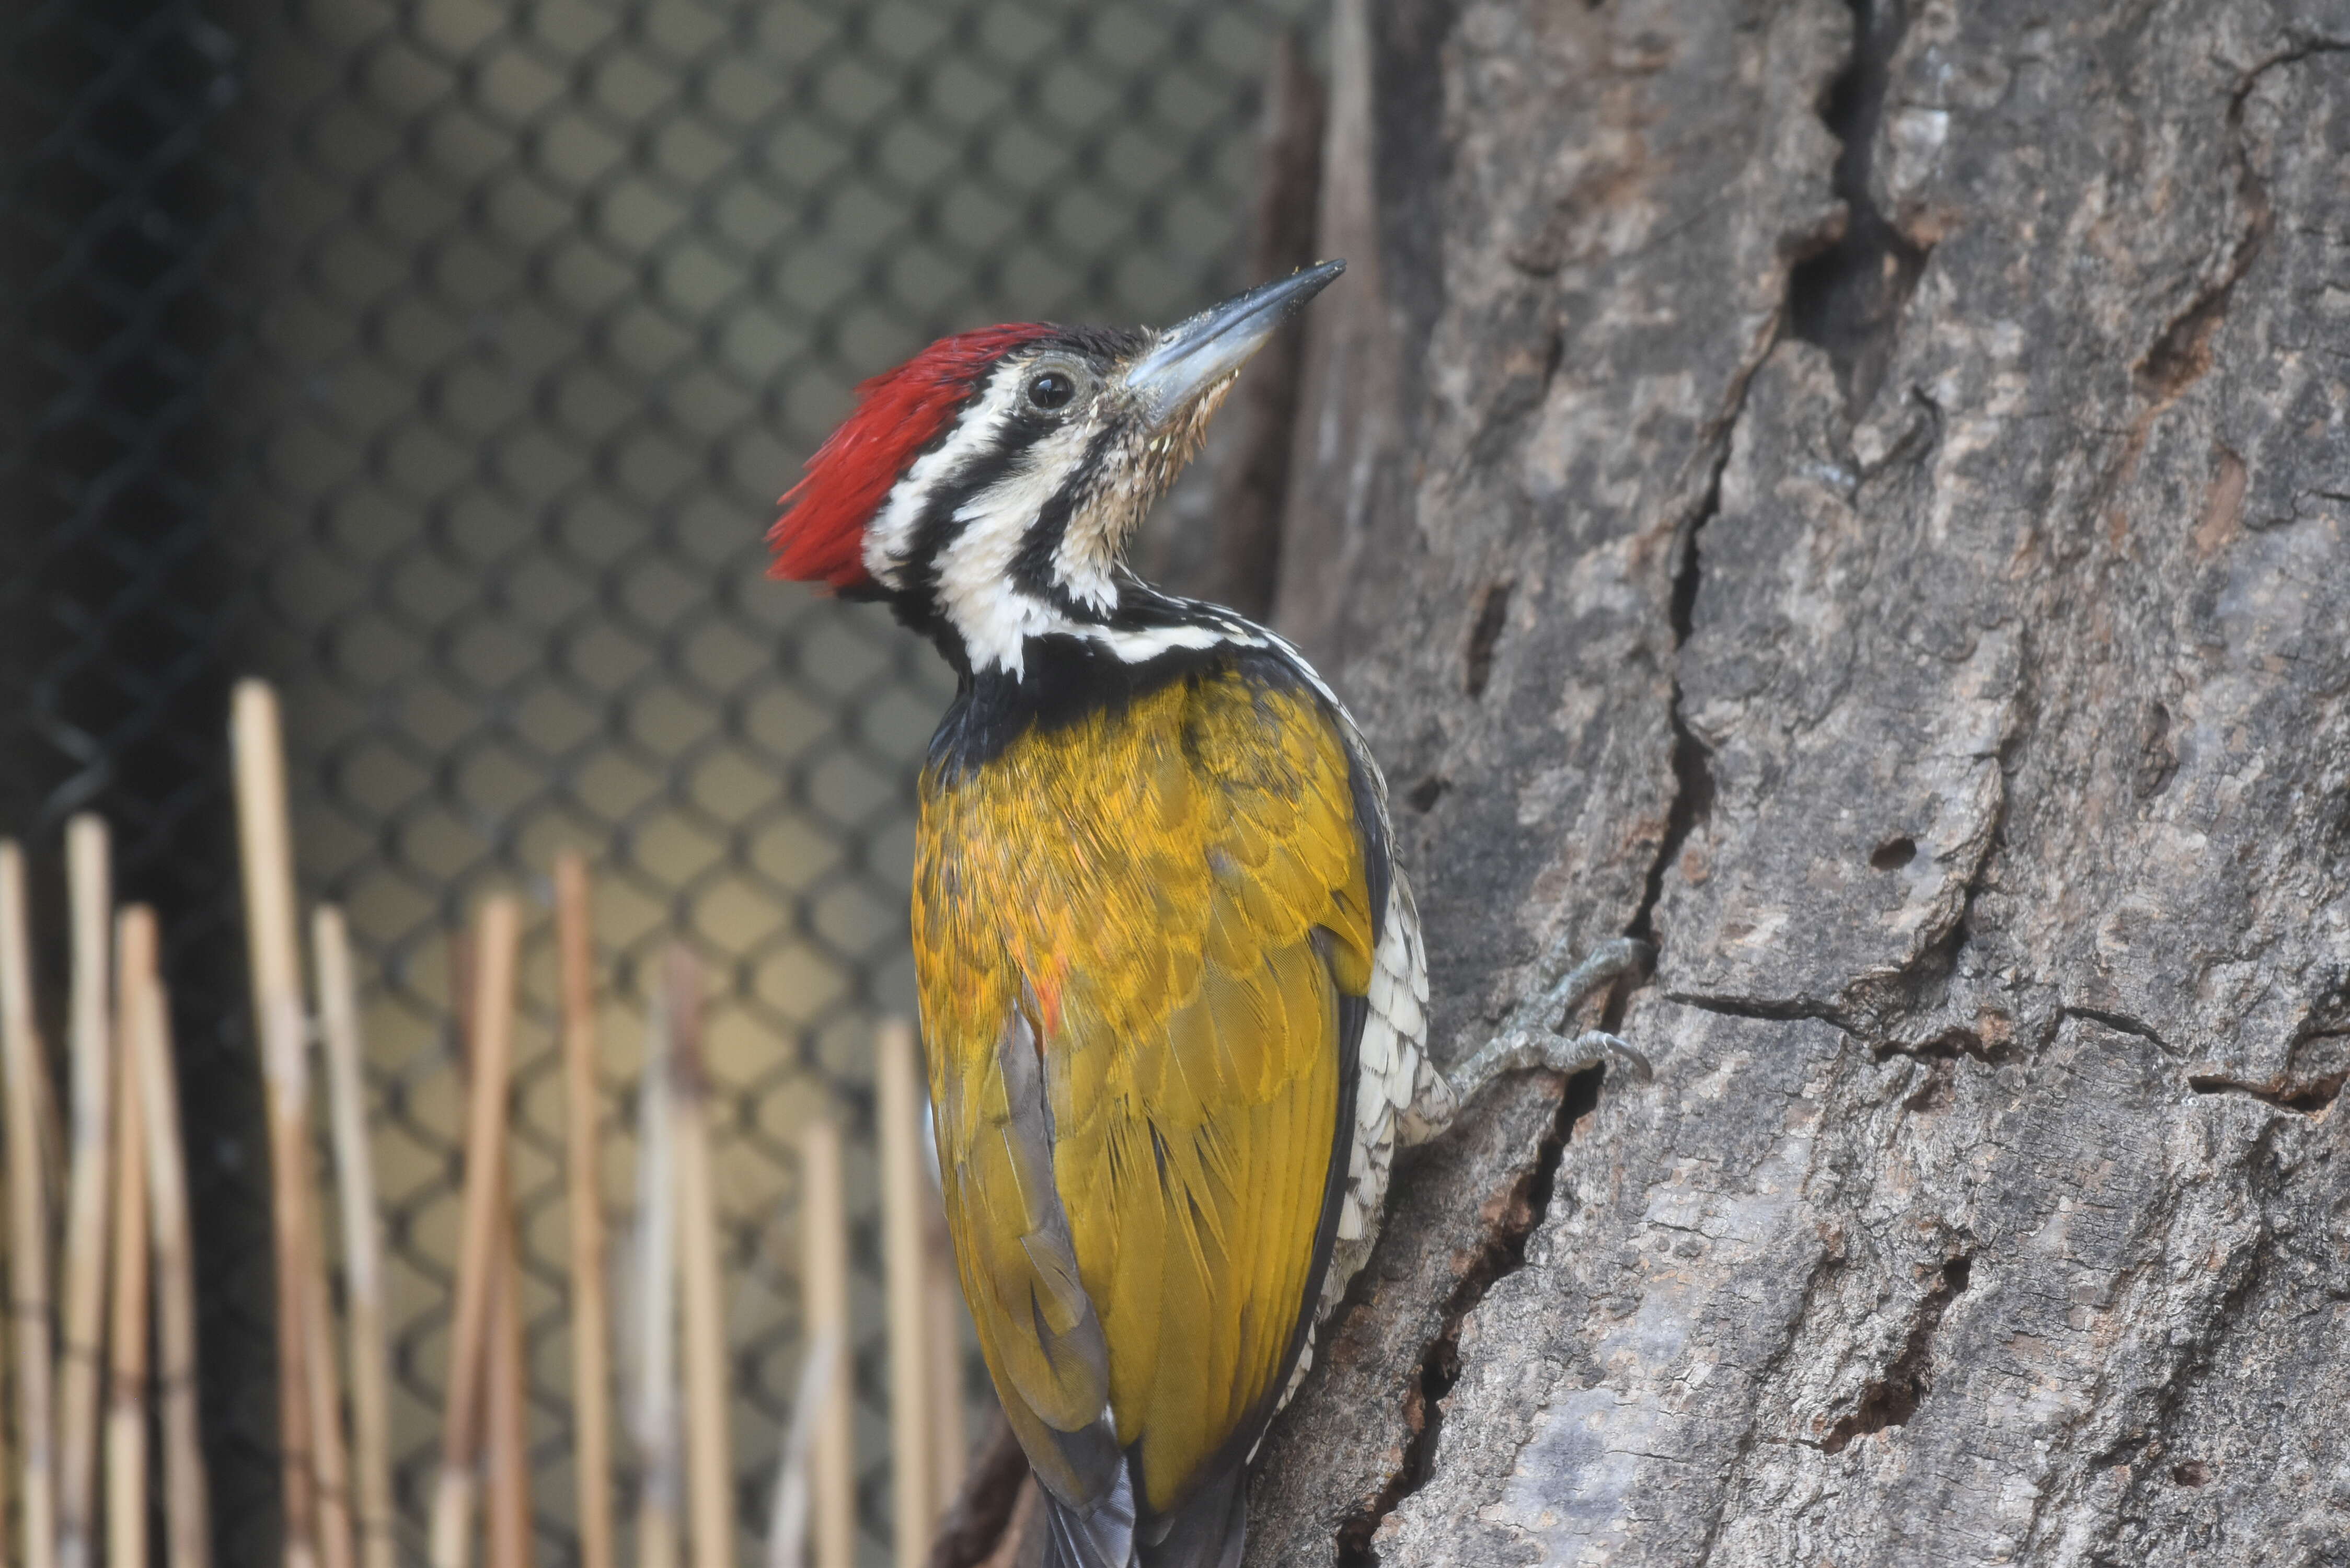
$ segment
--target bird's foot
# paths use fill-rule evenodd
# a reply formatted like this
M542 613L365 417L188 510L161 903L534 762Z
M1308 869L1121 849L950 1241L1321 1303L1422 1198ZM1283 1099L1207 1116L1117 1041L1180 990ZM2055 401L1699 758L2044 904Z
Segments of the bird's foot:
M1570 1075L1596 1066L1610 1066L1642 1083L1654 1075L1647 1058L1625 1041L1602 1030L1591 1030L1570 1036L1563 1033L1567 1018L1580 1005L1627 975L1643 969L1654 956L1648 945L1634 939L1620 938L1603 944L1554 983L1521 1006L1489 1043L1446 1075L1456 1104L1464 1105L1503 1074L1543 1068Z

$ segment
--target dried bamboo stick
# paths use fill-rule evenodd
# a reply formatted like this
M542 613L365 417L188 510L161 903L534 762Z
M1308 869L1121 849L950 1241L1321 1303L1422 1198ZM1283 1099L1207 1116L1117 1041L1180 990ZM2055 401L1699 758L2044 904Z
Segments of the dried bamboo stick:
M29 1568L54 1568L56 1483L52 1423L48 1179L40 1150L47 1076L32 1002L29 919L21 850L14 841L0 841L0 1075L5 1085L9 1221L8 1288L16 1352L14 1389L21 1480L22 1562Z
M700 1043L700 970L681 943L670 949L664 999L671 1018L671 1076L679 1220L678 1242L684 1348L689 1507L693 1568L733 1568L735 1558L733 1453L729 1421L723 1292L709 1138L710 1082Z
M40 1160L47 1192L60 1199L69 1189L69 1139L66 1115L61 1106L57 1085L45 1057L33 1081L34 1113ZM57 1259L51 1256L53 1276Z
M115 1029L116 1052L109 1403L105 1426L107 1516L106 1552L110 1568L147 1568L147 1379L150 1232L144 1127L134 1039L157 975L157 934L152 909L136 905L121 910L117 919Z
M308 1064L306 1048L300 1088L301 1151L294 1171L304 1220L299 1232L304 1362L314 1469L313 1481L318 1553L322 1568L356 1568L348 1455L344 1431L339 1366L336 1351L328 1280L323 1202L317 1191L317 1151L309 1125Z
M563 1041L567 1111L567 1186L570 1224L570 1288L577 1511L581 1568L616 1568L611 1499L612 1446L608 1397L610 1327L605 1234L598 1179L600 1168L592 935L587 863L576 851L565 851L556 860L555 881L562 988Z
M638 1568L676 1568L683 1471L677 1419L675 1333L677 1297L677 1213L671 1061L671 1021L664 994L658 989L649 1013L647 1051L639 1090L639 1173L634 1276L638 1291L631 1334L636 1387L629 1417L641 1475L637 1528Z
M962 1303L949 1238L935 1183L925 1183L924 1197L926 1370L931 1396L929 1428L931 1440L931 1498L935 1515L943 1512L961 1492L969 1467L969 1441L962 1378Z
M381 1261L382 1241L365 1116L364 1053L347 927L340 909L323 905L313 913L313 950L327 1069L330 1127L340 1212L351 1389L353 1509L360 1568L395 1568L390 1441L390 1404Z
M264 1074L271 1167L284 1548L286 1568L311 1568L317 1559L309 1382L307 1370L306 1236L309 1228L305 1030L284 752L276 694L265 682L245 679L234 688L231 724L250 977Z
M351 1513L348 1452L343 1431L339 1369L336 1355L322 1233L316 1220L319 1205L307 1204L314 1220L304 1234L303 1293L306 1377L310 1407L319 1553L322 1568L356 1568ZM306 1199L315 1197L315 1189L306 1179Z
M815 1568L854 1568L856 1551L854 1415L849 1385L850 1345L848 1238L841 1137L836 1123L820 1116L806 1124L800 1135L802 1276L804 1331L811 1346L827 1340L840 1347L818 1395L822 1401L811 1446L811 1514Z
M840 1356L841 1342L836 1332L810 1335L795 1387L791 1418L779 1452L764 1568L806 1568L812 1495L810 1474L812 1451L826 1418L829 1395Z
M185 1157L171 1051L167 994L159 976L146 988L132 1024L142 1126L149 1148L147 1168L152 1235L169 1568L209 1568L210 1548L206 1478L199 1429L195 1375L196 1323Z
M516 1257L511 1186L501 1209L492 1286L490 1336L485 1370L484 1435L488 1551L486 1556L490 1568L530 1568L533 1544L533 1511L529 1469L525 1354L521 1308L521 1278Z
M931 1488L931 1452L927 1432L933 1404L925 1354L928 1283L922 1215L927 1195L917 1138L922 1120L916 1045L912 1028L900 1019L883 1022L876 1038L876 1112L879 1128L889 1366L895 1559L899 1568L924 1568L937 1514Z
M451 1327L450 1368L444 1413L442 1461L433 1500L430 1542L432 1568L461 1568L470 1560L473 1469L483 1411L483 1373L489 1335L489 1308L498 1213L505 1195L504 1148L519 914L514 899L502 896L490 898L483 908L473 961L464 1197L455 1310Z
M18 1477L9 1459L7 1434L9 1424L5 1418L0 1418L0 1563L8 1561L5 1548L6 1521L11 1518L15 1493L18 1490ZM0 1396L0 1404L5 1404L5 1396ZM0 1359L0 1366L5 1366L5 1359Z
M72 960L71 994L72 1152L65 1251L65 1284L60 1382L57 1559L63 1568L87 1568L93 1563L100 1357L102 1353L112 1060L109 1038L109 950L112 939L108 834L97 818L83 814L68 824L68 848Z

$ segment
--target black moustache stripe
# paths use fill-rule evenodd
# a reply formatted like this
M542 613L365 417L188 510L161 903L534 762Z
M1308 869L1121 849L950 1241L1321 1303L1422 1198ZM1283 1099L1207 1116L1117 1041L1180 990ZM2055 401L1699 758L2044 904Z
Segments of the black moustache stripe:
M1020 589L1052 603L1074 619L1100 621L1103 613L1068 595L1053 575L1053 561L1062 544L1080 497L1091 494L1097 476L1104 472L1118 430L1113 423L1096 432L1081 457L1029 524L1010 566L1011 580Z
M1014 413L993 444L973 453L957 469L936 483L927 497L905 564L905 580L914 600L925 606L936 605L940 585L941 556L959 530L954 514L972 500L1007 477L1016 463L1051 431L1053 422Z

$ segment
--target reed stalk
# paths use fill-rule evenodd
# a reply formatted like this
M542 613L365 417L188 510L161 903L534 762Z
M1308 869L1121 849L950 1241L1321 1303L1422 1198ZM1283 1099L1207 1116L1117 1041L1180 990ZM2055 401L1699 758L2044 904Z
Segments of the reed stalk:
M73 817L67 829L71 962L70 1030L71 1152L64 1254L58 1428L57 1561L61 1568L88 1568L94 1562L98 1431L104 1328L112 1084L116 1068L111 1049L109 971L112 918L107 829L93 815Z
M365 1111L364 1052L347 926L340 909L324 905L313 912L313 950L327 1072L329 1122L340 1217L351 1398L353 1511L360 1568L396 1568L390 1427L389 1362L382 1277L382 1241Z
M430 1557L434 1568L463 1568L471 1557L474 1465L478 1453L499 1214L506 1194L504 1163L519 911L512 898L500 896L484 903L473 951L464 1192L455 1310L452 1320L442 1464L436 1483L430 1529Z
M148 1568L147 1356L151 1242L145 1134L134 1039L157 975L157 936L153 912L142 905L123 909L117 918L114 1104L109 1387L105 1426L107 1556L109 1568Z
M49 1247L50 1179L42 1154L45 1108L52 1099L32 999L30 921L21 848L13 841L0 840L0 1088L4 1088L9 1220L8 1293L13 1334L21 1555L25 1568L54 1568L57 1531Z
M916 1042L911 1026L896 1018L883 1022L876 1035L876 1108L879 1148L890 1394L893 1518L898 1568L924 1568L938 1511L931 1488L932 1451L928 1431L935 1403L930 1384L928 1313L929 1277L923 1212L928 1195L917 1138L922 1121Z
M710 1145L711 1084L702 1049L699 970L686 948L678 944L670 950L663 1000L671 1018L671 1074L685 1376L687 1486L693 1568L733 1568L735 1562L733 1451L729 1424L723 1290Z
M802 1280L805 1334L811 1345L828 1341L839 1348L816 1396L821 1400L809 1452L810 1518L814 1568L855 1568L856 1545L854 1413L849 1381L851 1353L848 1239L842 1142L837 1125L820 1116L805 1124L800 1137Z
M199 1424L196 1374L196 1310L184 1143L172 1063L167 992L159 977L146 990L132 1024L143 1131L150 1149L146 1166L153 1250L160 1425L162 1443L167 1561L171 1568L210 1568L210 1532L206 1472Z
M562 1035L567 1110L567 1185L571 1251L569 1264L577 1517L582 1568L615 1568L615 1536L610 1496L612 1473L610 1317L606 1235L600 1200L599 1096L597 1075L594 961L588 869L583 857L567 850L556 860L555 883L562 999Z
M304 1014L283 742L276 694L265 682L245 679L234 690L231 730L249 969L263 1069L270 1158L284 1545L286 1568L311 1568L317 1562L317 1522L306 1279L308 1258L307 1172L309 1158Z

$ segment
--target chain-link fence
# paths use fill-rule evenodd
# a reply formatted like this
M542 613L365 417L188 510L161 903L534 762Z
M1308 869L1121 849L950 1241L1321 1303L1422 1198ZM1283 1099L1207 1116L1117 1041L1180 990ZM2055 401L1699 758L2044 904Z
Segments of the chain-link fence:
M828 1094L866 1116L864 1039L877 1012L910 1002L903 925L913 763L948 689L942 668L876 614L763 580L764 524L854 383L942 330L1000 319L1166 320L1229 287L1268 42L1317 8L1302 0L17 0L0 21L0 829L29 841L44 910L55 911L59 825L92 806L117 826L122 891L163 913L195 1169L206 1420L221 1562L267 1562L276 1538L265 1196L223 749L228 680L256 671L286 692L304 893L346 905L367 967L376 1151L392 1244L400 1502L412 1530L429 1486L459 1188L445 938L487 888L538 890L557 846L580 846L597 865L611 1213L627 1220L629 1110L652 953L673 935L693 943L714 978L707 1044L725 1103L716 1154L727 1229L743 1515L753 1517L797 1363L788 1132ZM542 1562L573 1560L551 938L530 947L516 1147ZM887 1536L879 1339L857 1346L868 1561ZM879 1298L868 1156L851 1175L864 1304Z

